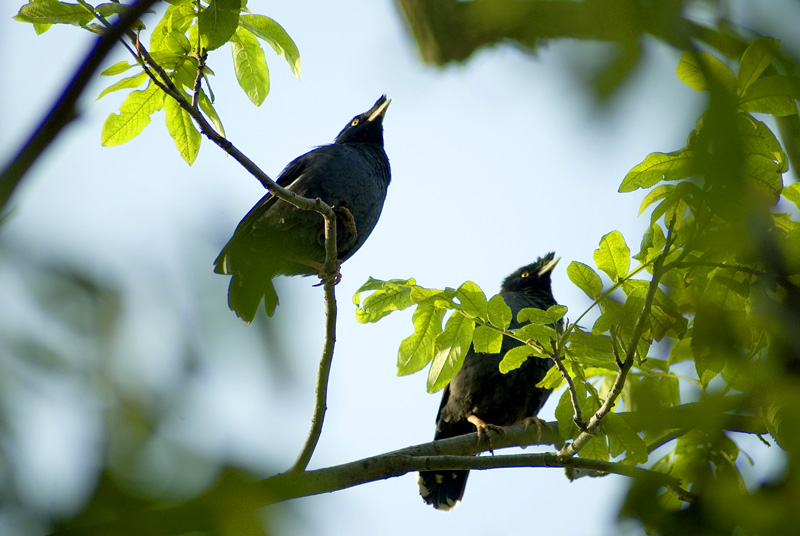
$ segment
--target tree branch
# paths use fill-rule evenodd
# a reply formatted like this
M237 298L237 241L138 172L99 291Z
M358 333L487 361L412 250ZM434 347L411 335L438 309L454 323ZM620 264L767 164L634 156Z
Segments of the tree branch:
M101 36L87 56L58 100L9 164L0 172L0 211L4 210L14 191L33 164L50 144L77 115L76 108L77 101L98 68L115 44L134 22L154 4L157 0L139 0L121 13L119 20Z

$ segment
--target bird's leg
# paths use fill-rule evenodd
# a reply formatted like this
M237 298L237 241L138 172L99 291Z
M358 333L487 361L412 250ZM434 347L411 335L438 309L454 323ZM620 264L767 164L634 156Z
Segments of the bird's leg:
M326 274L325 271L324 264L309 260L290 256L288 256L287 259L298 264L301 264L317 270L318 276L321 280L320 283L313 286L320 286L326 283L333 281L334 284L338 284L341 280L342 276L340 272L341 260L337 260L334 273L331 275Z
M537 429L537 444L541 441L542 426L550 428L549 422L542 420L535 416L531 416L524 419L520 421L516 424L524 424L527 432L531 424L535 424Z
M489 430L494 431L501 435L505 433L503 427L487 423L472 413L467 419L471 423L476 427L479 440L485 438L491 448L491 440Z
M334 206L333 209L337 216L349 233L355 237L357 236L357 229L355 221L353 216L349 209L345 206Z

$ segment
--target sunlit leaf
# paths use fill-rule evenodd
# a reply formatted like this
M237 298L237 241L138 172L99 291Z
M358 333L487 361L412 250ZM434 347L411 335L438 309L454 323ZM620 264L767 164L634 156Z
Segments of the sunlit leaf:
M172 98L167 98L164 104L167 130L174 141L177 149L181 156L189 165L193 164L199 152L202 138L200 133L195 126L192 119L186 111L182 109L176 100Z
M147 73L142 72L134 76L124 78L104 89L97 98L97 100L101 99L105 95L118 90L138 87L145 83L148 79Z
M737 80L733 72L721 61L709 53L693 51L687 51L682 54L676 73L680 80L696 91L708 91L711 86L710 80L731 94L735 94L737 89Z
M461 305L461 310L467 315L473 318L487 318L487 301L484 293L475 283L468 281L460 286L456 292L456 297L459 301Z
M294 75L299 79L301 72L301 62L299 52L294 42L284 29L275 21L268 17L260 15L244 15L240 17L239 24L258 37L268 42L279 56L283 57L290 67Z
M488 301L487 308L488 319L491 324L501 329L508 329L509 326L512 319L512 313L510 308L501 295L495 295Z
M474 320L468 318L463 315L454 313L450 316L443 331L435 339L435 352L430 368L427 384L428 392L433 393L445 387L460 369L463 363L464 358L471 345L475 326Z
M602 294L603 286L600 277L592 268L585 264L573 260L567 268L567 274L569 278L574 284L591 298L596 299Z
M489 327L481 325L476 327L473 337L473 345L475 352L482 353L488 353L495 354L501 351L503 339L503 334Z
M662 181L672 181L684 179L692 175L695 171L694 154L685 148L671 153L652 153L647 156L644 161L631 169L623 180L619 188L619 192L629 192L641 188L649 188Z
M752 42L745 50L741 56L737 80L738 80L738 88L740 92L744 91L757 80L777 55L780 44L780 42L770 38L759 38Z
M402 341L398 350L397 363L397 375L403 375L412 374L422 369L433 359L435 338L442 332L442 321L446 310L432 305L419 305L414 312L413 317L414 333Z
M198 25L200 33L201 44L203 48L210 51L218 48L231 40L238 27L241 4L241 0L210 0L208 7L201 10L198 19ZM240 36L240 41L246 39ZM251 36L249 32L243 32Z
M110 114L103 125L101 136L101 142L103 146L116 146L127 142L139 135L150 122L150 116L156 111L160 110L164 104L164 94L155 84L151 84L146 90L134 91L130 93L120 107L120 114Z
M263 51L256 38L250 33L239 28L231 38L231 42L235 73L240 86L244 90L248 97L256 106L260 106L268 94L270 85L268 68Z
M600 243L600 247L594 251L594 259L599 269L606 273L612 281L617 281L628 274L630 265L630 251L621 233L617 231L612 231L601 238Z

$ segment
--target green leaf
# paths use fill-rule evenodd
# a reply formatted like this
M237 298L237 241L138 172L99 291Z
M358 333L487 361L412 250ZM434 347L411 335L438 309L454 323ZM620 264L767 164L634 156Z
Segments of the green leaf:
M597 300L602 293L603 287L602 282L599 276L592 268L585 264L574 261L567 267L567 274L569 278L574 284L591 298Z
M564 382L564 379L561 373L557 367L553 366L548 371L544 378L537 384L537 387L545 389L555 390L561 387Z
M205 93L205 91L201 89L199 96L199 104L201 109L212 122L216 131L224 137L225 133L221 119L217 113L210 100Z
M238 26L241 7L241 0L210 0L208 7L200 11L198 19L198 25L202 47L209 51L216 49L232 40Z
M131 64L125 61L121 61L111 66L102 72L101 71L101 76L111 76L123 73L133 67L137 66L137 64Z
M668 196L671 191L675 188L675 185L665 184L651 190L643 200L640 206L639 215L641 215L648 206Z
M741 93L756 81L777 55L780 44L780 42L770 38L759 38L752 42L743 53L740 60L738 76L738 88Z
M694 90L699 91L708 91L711 86L708 80L712 80L718 85L731 94L735 94L737 89L737 81L735 75L727 66L714 56L708 53L691 51L683 53L676 72L679 79Z
M613 365L616 369L616 362L610 337L588 333L576 330L570 334L569 341L569 345L567 349L568 354L576 359L581 365L604 366Z
M519 338L526 341L536 341L544 347L549 348L549 341L557 339L558 335L553 326L529 323L518 329L511 331ZM537 355L544 355L541 351L537 351Z
M569 390L565 390L562 394L555 410L555 416L558 422L559 434L562 438L568 439L573 437L578 428L574 423L574 410L570 396ZM586 397L586 389L582 382L575 383L576 394L579 401Z
M800 98L800 77L785 75L776 75L761 78L753 82L741 95L738 102L739 110L755 113L766 113L775 116L784 116L798 114L796 99Z
M79 26L83 26L94 20L94 15L91 10L77 4L73 4L62 2L55 0L37 0L37 1L23 5L20 9L14 20L36 24L70 24Z
M612 231L601 238L599 248L594 251L594 259L599 269L606 273L612 281L617 281L628 275L630 263L630 251L621 234L617 231Z
M402 310L414 304L410 296L412 287L415 283L414 279L403 280L395 279L384 281L370 277L354 294L353 303L357 305L355 313L357 321L361 323L375 322L396 310ZM361 293L374 291L361 302Z
M192 4L186 5L172 5L168 6L163 16L152 31L150 39L150 50L151 54L164 51L183 54L193 49L197 45L196 41L189 42L185 35L196 15Z
M445 387L461 368L465 356L471 345L476 322L460 314L455 313L450 316L443 331L435 338L435 351L429 372L427 387L428 392L433 393Z
M290 67L294 75L299 79L301 71L301 62L299 52L295 43L283 28L275 21L268 17L260 15L244 15L240 17L239 24L259 38L268 42L279 56L283 57Z
M188 113L182 109L175 99L171 98L167 98L164 105L167 129L183 159L191 166L196 159L201 143L201 134L197 129Z
M537 357L543 354L525 344L511 349L505 354L499 365L499 369L501 373L505 374L520 367L531 355Z
M116 146L127 142L139 135L150 122L150 116L156 111L160 110L164 104L164 93L154 84L150 84L147 89L131 92L122 103L119 114L110 114L103 125L101 136L101 142L103 146Z
M398 350L397 363L397 374L402 376L414 373L422 369L433 359L435 347L435 340L442 331L442 322L446 309L439 308L429 304L417 306L413 315L414 333L402 341Z
M509 326L512 319L512 313L510 307L505 302L504 298L500 295L494 295L489 301L487 305L488 320L494 326L504 330L508 329Z
M607 434L609 442L609 450L611 455L616 457L623 452L627 452L626 461L630 461L637 464L646 462L648 458L648 454L647 447L643 439L618 415L612 412L607 415L603 421L603 427Z
M238 83L251 101L257 106L261 106L269 91L269 73L263 50L254 36L245 30L237 29L235 33L231 38L231 43L235 72Z
M517 313L517 321L521 324L528 322L533 324L545 325L555 323L558 319L554 321L544 310L536 308L524 308Z
M459 301L461 305L460 309L468 316L475 318L481 318L485 319L488 317L487 302L485 295L481 289L474 282L468 281L460 286L456 292L456 297Z
M125 78L120 80L103 90L98 97L97 100L101 99L104 96L109 93L122 89L139 87L147 81L149 77L144 71L134 76Z
M495 354L500 352L502 348L503 334L491 328L484 325L480 325L476 327L473 338L473 345L475 352Z
M606 436L595 436L588 441L578 453L578 456L582 458L593 459L604 461L609 461L609 449Z
M662 181L674 181L686 178L694 174L695 167L693 153L685 148L671 153L652 153L647 156L644 161L631 169L623 180L618 191L622 193L633 191L639 188L649 188Z

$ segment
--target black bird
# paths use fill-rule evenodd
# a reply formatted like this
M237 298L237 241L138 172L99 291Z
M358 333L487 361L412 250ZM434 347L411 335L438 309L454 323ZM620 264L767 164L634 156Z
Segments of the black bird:
M353 255L364 243L374 228L380 216L390 181L390 164L383 145L383 118L391 101L384 95L379 98L370 110L351 119L332 144L321 146L295 159L286 166L277 179L278 184L306 198L319 198L336 210L338 261L343 262ZM324 241L323 218L319 213L299 209L268 192L244 217L214 263L216 273L232 275L228 296L229 307L246 323L252 322L263 296L267 315L272 316L279 301L271 279L278 275L310 275L320 273L324 258Z
M445 388L437 417L435 439L442 439L476 432L485 436L487 430L518 423L535 417L552 391L535 387L553 364L550 360L530 356L520 368L502 375L498 365L507 351L523 344L505 336L500 354L482 354L470 349L459 372ZM551 290L551 272L558 261L551 252L531 264L518 269L504 280L500 292L513 314L510 329L516 329L522 326L516 321L517 313L524 308L536 307L545 310L556 303ZM425 502L440 510L449 511L462 499L469 471L420 472L418 478L420 493Z

